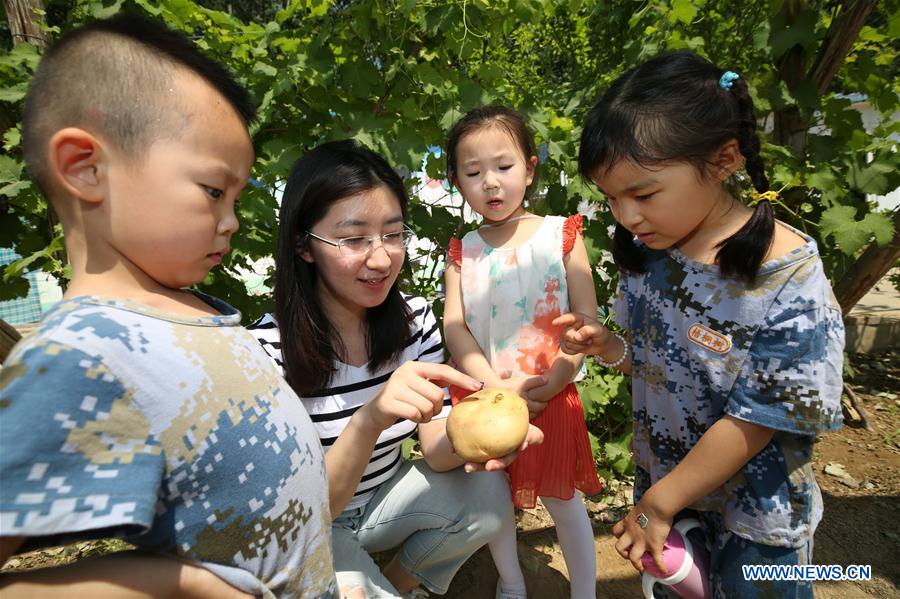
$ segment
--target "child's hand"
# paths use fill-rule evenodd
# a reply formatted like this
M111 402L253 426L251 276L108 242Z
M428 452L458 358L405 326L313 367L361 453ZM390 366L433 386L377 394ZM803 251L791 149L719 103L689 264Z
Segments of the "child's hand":
M511 377L509 372L504 372L500 374L500 380L495 383L498 387L515 392L522 397L525 401L529 411L529 418L533 418L545 408L547 404L537 401L533 401L531 396L536 390L546 386L547 378L545 375L539 376L525 376Z
M566 313L554 319L552 325L566 327L560 342L560 347L564 353L571 354L583 353L587 354L598 355L605 351L610 341L614 339L614 335L597 321L579 313Z
M513 377L510 372L501 372L499 380L490 383L497 387L515 392L528 402L533 389L543 386L547 381L546 376L519 376Z
M524 399L528 407L528 417L533 418L542 412L547 408L547 403L566 387L567 381L557 381L550 370L550 375L544 375L547 380L544 384L534 388L528 392L528 397Z
M549 400L553 397L554 393L549 393L551 384L546 374L545 375L533 377L519 377L520 380L525 379L528 389L525 393L519 392L526 404L529 412L529 418L533 419L545 409ZM511 381L516 379L507 379Z
M611 333L596 320L579 313L568 313L555 318L552 325L566 327L560 341L560 347L566 354L576 354L580 353L597 354Z
M615 549L620 556L630 561L635 569L639 572L643 572L643 565L640 560L646 552L650 553L656 565L663 573L668 574L662 555L663 545L673 524L673 518L656 512L650 506L642 505L643 501L633 507L625 518L615 524L613 528L613 533L618 539L615 545ZM645 529L640 523L644 522Z
M544 385L535 388L530 391L527 401L532 418L544 410L550 400L565 389L568 384L572 382L581 366L581 359L558 355L551 366L544 374L546 381Z
M542 443L544 439L543 432L533 424L529 424L527 435L521 446L515 451L507 455L498 458L490 459L484 463L467 462L464 467L466 472L487 471L493 471L505 469L516 459L521 452L531 445L538 445Z
M465 390L475 392L482 388L483 384L445 364L409 361L396 369L381 392L372 400L359 410L363 415L365 425L379 433L392 425L399 418L418 423L429 422L433 416L442 410L444 395L443 387L453 384Z
M541 393L539 399L525 399L529 414L529 419L533 419L546 409L548 401L556 394L554 393ZM544 385L538 388L548 387L548 385ZM533 394L539 391L532 391Z

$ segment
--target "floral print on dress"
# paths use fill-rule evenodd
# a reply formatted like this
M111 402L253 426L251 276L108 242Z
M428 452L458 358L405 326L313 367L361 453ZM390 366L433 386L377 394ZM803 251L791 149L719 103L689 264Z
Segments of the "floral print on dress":
M467 326L495 371L502 375L540 375L549 369L558 351L561 329L552 325L552 321L569 309L564 257L571 250L575 237L581 230L581 217L576 215L568 218L553 216L546 217L531 238L514 248L494 248L485 242L478 231L472 231L461 240L451 239L450 257L461 269L460 282Z
M557 356L562 329L552 324L554 319L569 310L568 292L564 259L573 247L582 226L580 214L568 218L547 216L530 238L515 248L494 248L485 243L477 231L470 232L461 240L451 239L449 259L460 268L460 281L466 324L494 371L499 377L536 376L549 370ZM538 495L570 500L577 488L587 495L599 493L602 487L595 469L581 403L575 385L570 383L548 401L546 409L531 421L545 433L544 444L528 447L508 468L514 506L521 508L534 508Z

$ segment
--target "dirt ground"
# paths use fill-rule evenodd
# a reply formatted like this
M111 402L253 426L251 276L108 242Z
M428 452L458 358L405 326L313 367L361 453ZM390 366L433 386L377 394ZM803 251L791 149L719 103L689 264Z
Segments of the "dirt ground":
M851 365L855 372L847 380L869 422L871 430L864 429L857 413L845 410L845 426L841 431L824 436L813 454L825 504L825 515L814 540L814 562L818 564L867 564L872 566L872 580L863 582L824 582L815 584L815 595L820 599L896 598L900 596L900 488L900 350L876 356L852 355ZM566 569L552 524L546 512L540 507L519 513L519 553L530 596L537 599L569 597ZM641 597L639 578L628 563L618 557L613 548L612 526L628 509L631 487L613 481L606 494L588 502L595 534L598 563L597 596L601 598ZM449 599L493 599L497 577L496 571L486 549L482 549L466 563L457 575L445 597ZM101 541L38 551L13 557L1 570L8 571L61 564L90 555L123 549L128 546L118 541Z

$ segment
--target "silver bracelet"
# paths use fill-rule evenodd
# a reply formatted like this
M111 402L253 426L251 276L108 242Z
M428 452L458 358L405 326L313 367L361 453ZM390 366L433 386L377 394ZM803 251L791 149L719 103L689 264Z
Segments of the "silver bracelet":
M624 362L629 352L629 343L623 336L617 333L613 333L623 344L623 353L615 362L606 362L596 354L595 361L600 365L607 368L616 368Z

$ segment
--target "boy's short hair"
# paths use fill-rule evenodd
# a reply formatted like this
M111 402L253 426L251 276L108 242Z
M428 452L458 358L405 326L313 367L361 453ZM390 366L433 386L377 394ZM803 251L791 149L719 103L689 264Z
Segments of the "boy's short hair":
M98 20L67 33L45 53L30 83L23 114L23 148L28 172L41 190L51 199L52 189L46 162L47 145L54 134L65 127L80 127L100 135L131 159L138 159L155 139L179 134L179 120L189 113L190 98L181 98L172 83L180 67L203 79L223 96L247 125L255 118L255 109L250 96L221 64L203 55L187 37L157 22L136 15L121 14L106 20Z

